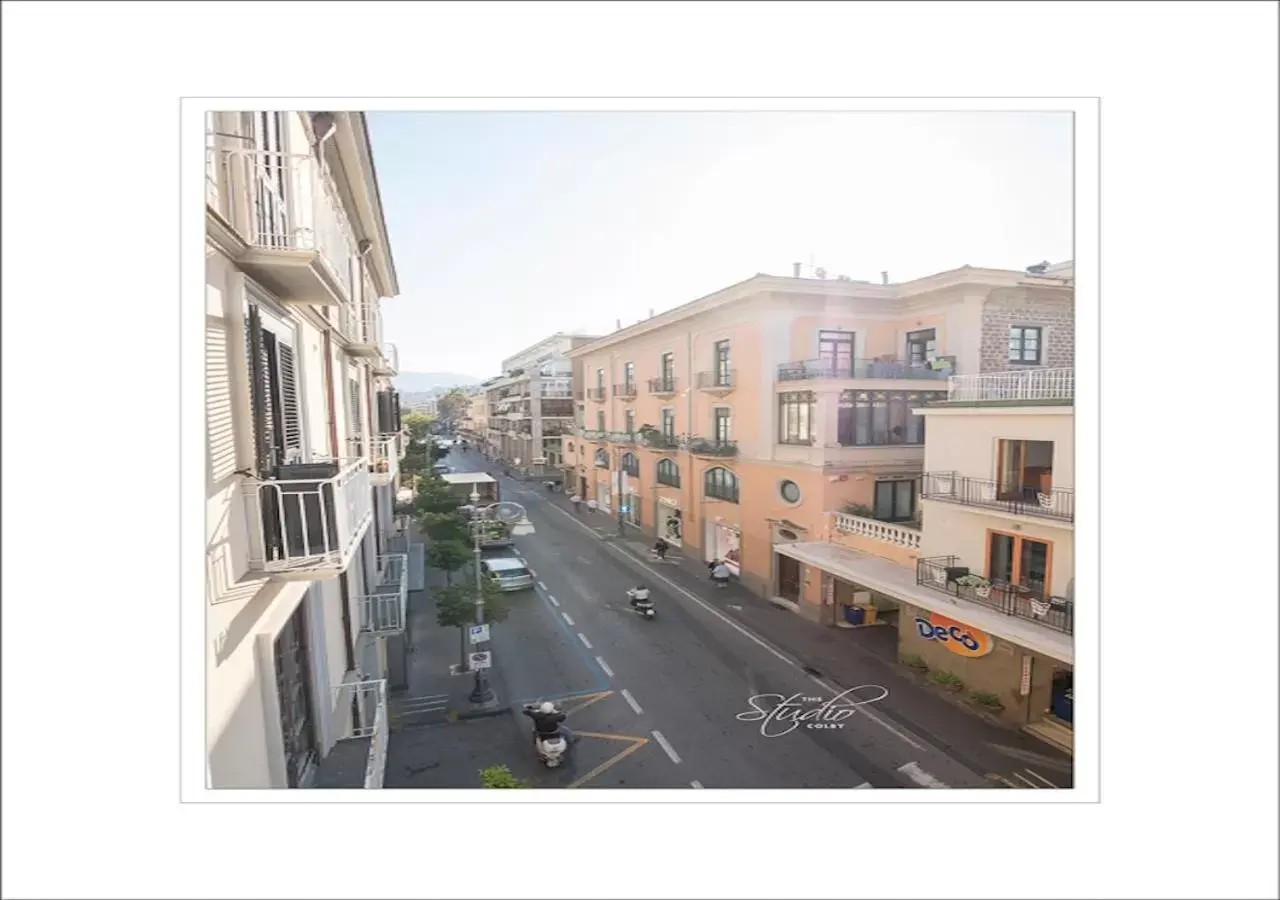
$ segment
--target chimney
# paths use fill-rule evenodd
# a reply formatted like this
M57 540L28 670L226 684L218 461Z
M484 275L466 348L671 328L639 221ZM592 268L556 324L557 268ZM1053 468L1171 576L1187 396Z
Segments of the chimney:
M615 320L616 322L616 326L615 330L621 330L622 328L621 322L620 318L619 318Z
M654 317L654 310L650 307L648 314L649 319Z
M801 268L802 264L799 262L794 262L793 265L793 277L797 278L801 278Z
M889 285L889 275L888 271L882 271L881 273L882 285Z

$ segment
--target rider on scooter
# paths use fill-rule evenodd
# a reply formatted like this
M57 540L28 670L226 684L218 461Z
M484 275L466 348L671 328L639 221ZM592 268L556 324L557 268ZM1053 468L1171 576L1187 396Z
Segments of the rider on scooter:
M642 583L627 592L630 598L630 603L633 607L643 602L649 602L650 598L650 592Z
M563 724L566 718L566 714L556 708L555 704L549 701L545 701L536 706L531 704L525 706L523 712L533 720L535 747L538 740L550 738L559 735L563 735L567 742L573 743L573 733Z

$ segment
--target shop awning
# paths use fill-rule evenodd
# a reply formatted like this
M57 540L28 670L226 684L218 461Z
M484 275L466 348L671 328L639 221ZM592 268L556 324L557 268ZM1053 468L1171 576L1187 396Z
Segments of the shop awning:
M818 541L774 545L774 551L843 579L874 590L909 604L963 622L989 634L1019 645L1037 653L1068 664L1074 665L1074 643L1071 636L1017 617L1011 616L916 583L915 569L874 556L826 542Z

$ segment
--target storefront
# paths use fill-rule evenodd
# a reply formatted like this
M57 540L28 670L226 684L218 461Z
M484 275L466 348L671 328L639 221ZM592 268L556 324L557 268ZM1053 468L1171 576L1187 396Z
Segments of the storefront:
M713 519L706 522L707 538L705 545L706 560L723 560L734 576L741 576L741 528L729 523Z
M684 526L682 512L676 500L664 497L658 497L656 506L658 527L657 534L671 544L677 546L681 546L683 541L683 530Z

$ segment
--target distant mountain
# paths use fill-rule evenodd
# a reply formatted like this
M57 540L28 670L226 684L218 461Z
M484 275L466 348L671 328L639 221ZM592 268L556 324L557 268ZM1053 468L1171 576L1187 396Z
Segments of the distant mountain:
M424 392L461 386L467 386L479 384L481 379L462 374L444 372L436 373L424 373L404 372L396 376L393 380L396 387L401 393L416 392Z

